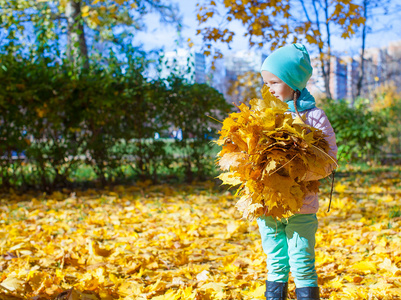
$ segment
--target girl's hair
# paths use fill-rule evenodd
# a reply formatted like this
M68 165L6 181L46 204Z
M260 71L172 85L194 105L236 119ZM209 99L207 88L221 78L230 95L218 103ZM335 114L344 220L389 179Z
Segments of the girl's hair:
M295 90L294 93L293 97L294 99L293 100L295 101L300 97L301 93L301 91L299 90ZM295 102L294 103L295 105Z
M296 103L298 99L300 96L301 92L299 90L295 90L293 96L294 106L296 113L298 116L302 121L304 124L304 122L298 111L297 107L297 103Z

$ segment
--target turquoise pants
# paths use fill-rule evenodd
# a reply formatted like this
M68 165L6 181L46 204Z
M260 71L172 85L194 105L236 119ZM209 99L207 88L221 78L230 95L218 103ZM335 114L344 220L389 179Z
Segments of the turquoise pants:
M287 282L289 277L289 272L291 271L297 288L318 286L317 281L317 274L315 268L315 235L318 225L316 214L297 214L285 219L277 220L271 217L262 217L257 219L261 236L263 249L267 256L268 281L283 282Z

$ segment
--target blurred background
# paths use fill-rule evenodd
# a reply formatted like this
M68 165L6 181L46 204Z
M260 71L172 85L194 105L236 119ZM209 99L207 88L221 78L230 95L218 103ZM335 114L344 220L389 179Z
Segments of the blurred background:
M5 190L39 189L49 191L56 189L138 182L190 182L207 180L216 177L215 156L219 149L213 142L224 118L237 108L232 105L259 97L262 84L259 70L263 61L274 49L287 43L303 42L309 50L314 72L308 88L329 117L336 132L339 149L339 160L341 168L383 166L394 168L401 162L400 104L401 64L400 1L357 0L319 1L314 0L257 2L248 1L80 0L18 0L10 1L0 0L0 111L0 183Z

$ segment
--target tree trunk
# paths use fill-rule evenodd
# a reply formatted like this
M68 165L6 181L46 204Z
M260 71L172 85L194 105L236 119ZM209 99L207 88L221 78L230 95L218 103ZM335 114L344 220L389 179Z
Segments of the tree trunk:
M363 78L364 78L364 60L365 49L366 33L366 29L367 9L367 0L364 0L363 3L364 14L365 22L363 26L362 37L362 46L360 60L359 71L359 75L358 77L356 97L359 97L361 94ZM352 103L353 105L353 100Z
M323 50L324 44L321 39L321 30L320 25L319 14L318 10L316 6L316 0L312 0L314 1L312 2L315 14L317 28L320 34L319 37L319 42L318 46L319 54L319 58L321 65L322 74L324 82L326 98L330 99L332 98L330 90L330 68L326 66L327 61L326 60L324 56L324 52ZM301 1L305 13L307 17L309 22L312 23L307 12L307 10L305 6L304 5L303 1ZM327 24L328 23L328 19L327 12L328 8L326 5L326 29L329 30L329 28ZM328 39L327 39L329 50L330 51L330 31L328 31ZM330 52L329 53L328 52L329 60L328 66L330 66Z
M67 27L68 31L67 36L67 55L69 59L75 66L82 65L86 68L89 68L88 54L85 36L84 29L83 20L81 16L81 0L68 0L65 13L67 20Z
M327 72L325 78L325 82L326 96L330 99L332 99L332 97L330 89L330 85L331 67L331 37L329 23L329 14L328 16L329 5L327 0L325 0L325 15L326 21L327 41L327 47L328 45L327 53L328 57L327 64Z

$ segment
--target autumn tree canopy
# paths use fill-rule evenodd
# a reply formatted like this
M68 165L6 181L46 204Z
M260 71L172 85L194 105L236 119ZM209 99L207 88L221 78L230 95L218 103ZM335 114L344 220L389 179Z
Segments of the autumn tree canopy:
M363 24L365 20L361 13L362 7L354 0L319 1L315 0L305 0L293 1L285 0L263 1L252 1L248 0L238 1L219 0L213 1L206 0L198 2L198 12L197 16L199 23L197 34L203 37L205 55L212 55L214 59L222 57L221 51L218 47L218 42L230 45L237 34L229 28L234 21L240 22L246 30L245 35L248 39L249 47L256 47L261 48L267 45L272 50L287 43L303 42L312 45L319 51L322 71L325 82L326 95L330 98L329 81L330 66L327 61L331 54L333 32L345 39L353 35L357 27Z

